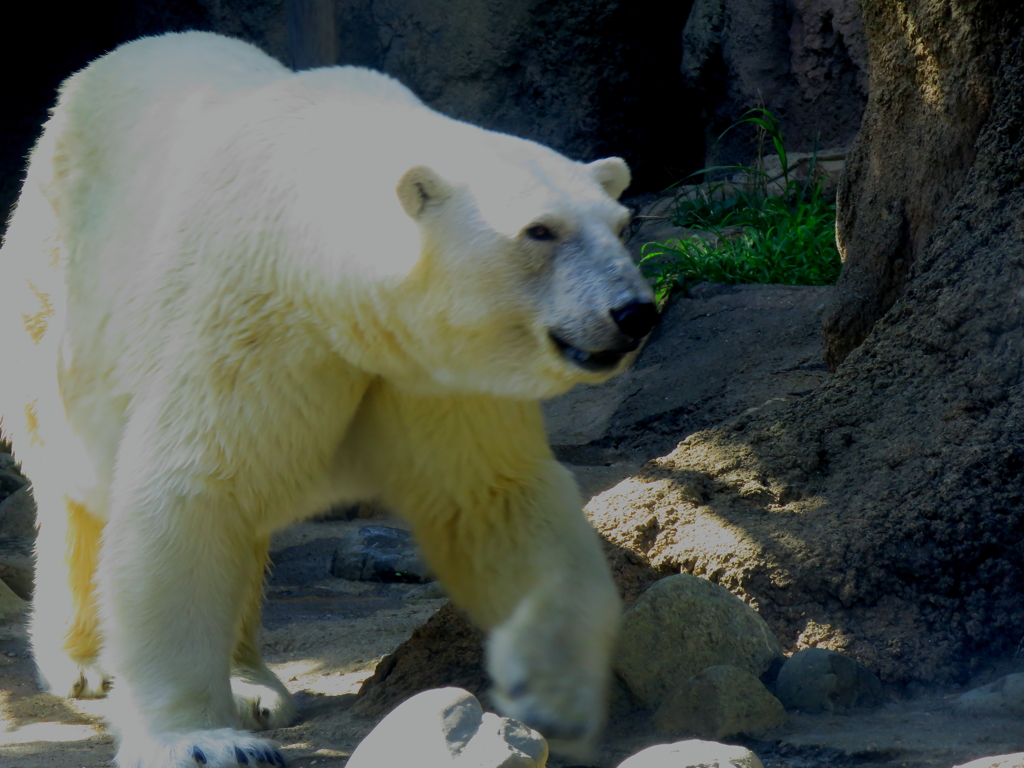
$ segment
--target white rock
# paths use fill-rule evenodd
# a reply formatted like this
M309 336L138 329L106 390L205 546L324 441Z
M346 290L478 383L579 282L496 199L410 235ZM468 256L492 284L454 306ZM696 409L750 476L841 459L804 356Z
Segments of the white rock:
M647 748L629 758L620 764L620 768L763 768L761 761L753 752L742 747L701 740L687 740L668 744L663 744Z
M954 705L954 712L961 715L984 717L999 716L1009 716L1024 717L1024 672L1005 676L988 685L967 692L961 695Z
M386 716L357 747L347 763L347 768L513 768L545 768L548 755L548 745L539 734L518 721L483 712L478 700L464 689L444 688L426 691L407 700Z
M956 768L1024 768L1024 752L985 757L954 767Z

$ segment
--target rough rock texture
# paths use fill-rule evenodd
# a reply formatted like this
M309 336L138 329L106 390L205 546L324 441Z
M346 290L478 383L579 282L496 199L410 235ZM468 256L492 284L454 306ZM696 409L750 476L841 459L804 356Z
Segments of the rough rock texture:
M727 665L709 667L688 680L665 699L654 714L653 720L658 733L674 736L692 736L704 739L716 740L743 735L761 736L766 731L783 725L787 719L785 709L780 701L769 693L763 684L747 671Z
M640 549L656 567L704 575L749 600L790 650L816 645L853 655L887 682L958 681L1018 643L1024 611L1024 383L1024 61L1024 37L1020 18L1006 16L978 55L1001 53L987 122L976 139L977 158L910 273L903 296L831 378L818 389L773 412L743 415L686 439L678 449L588 505L603 534L623 546ZM966 30L1004 5L954 2L942 4ZM867 16L878 19L889 0L863 0ZM919 76L926 81L938 63L921 52ZM914 14L932 2L897 3ZM902 105L888 102L896 116Z
M715 139L749 109L764 105L776 115L790 150L811 150L817 136L819 148L847 144L856 133L867 96L867 46L856 0L695 0L683 34L682 72L686 83L702 96L708 152L706 165L749 163L753 156L752 129L736 129L715 147Z
M779 671L775 686L775 693L786 709L798 710L807 713L838 712L857 707L871 707L883 703L881 683L877 677L862 664L839 653L821 648L808 648L798 652L788 659Z
M603 385L595 387L580 386L544 405L549 437L560 460L575 465L597 465L638 456L645 460L666 454L686 436L746 410L761 407L775 399L807 393L819 385L828 374L821 360L821 347L816 328L832 288L701 284L670 306L632 368Z
M871 86L866 110L839 189L837 231L844 268L823 324L827 363L833 369L860 343L905 290L914 267L928 247L930 236L951 217L948 207L960 191L981 147L978 136L992 109L997 71L1006 45L1019 27L1019 4L987 0L918 0L906 3L867 0L862 3L863 22L868 34Z
M648 747L620 764L619 768L762 768L762 763L754 753L744 747L717 743L712 741L689 740L668 744L664 744Z
M461 1L440 3L417 0L373 4L349 0L339 3L339 8L373 7L366 34L378 41L370 63L406 83L431 106L454 117L545 143L575 158L591 159L608 154L622 154L634 169L634 189L659 189L679 180L682 167L692 171L699 162L700 127L696 112L685 107L686 95L676 67L680 50L679 35L691 3L648 0L626 3L615 0L555 2L509 0L499 4ZM665 95L683 112L684 120L665 118Z
M4 535L35 538L36 533L36 508L33 496L28 487L22 487L0 501L0 535Z
M953 709L956 714L977 717L1011 717L1024 718L1024 672L1004 676L989 684L962 694L955 702Z
M635 699L646 708L656 708L691 678L710 666L731 665L756 676L763 675L782 654L778 641L755 611L724 588L709 581L685 574L678 574L661 580L648 589L625 614L614 661L615 672L625 682Z
M484 667L483 634L469 624L465 617L448 604L436 613L422 626L413 632L409 640L380 662L371 677L364 682L359 692L360 699L353 707L353 712L363 717L380 717L416 693L434 688L454 686L464 689L485 701L489 682Z
M460 119L546 143L574 158L588 160L611 154L623 155L634 169L634 190L660 190L697 168L702 160L700 108L687 108L688 97L677 68L681 49L679 35L693 0L571 1L506 0L502 3L355 0L113 0L96 6L68 6L55 15L49 7L30 3L14 3L4 21L10 29L47 31L47 46L28 49L8 45L0 53L2 69L20 74L5 85L4 112L0 125L0 235L21 185L25 157L35 139L61 80L119 43L144 35L187 29L211 30L250 41L287 64L354 64L381 69L405 82L434 108ZM334 15L336 61L309 61L295 28L297 6L316 6L317 17ZM684 119L665 118L665 101L683 110Z

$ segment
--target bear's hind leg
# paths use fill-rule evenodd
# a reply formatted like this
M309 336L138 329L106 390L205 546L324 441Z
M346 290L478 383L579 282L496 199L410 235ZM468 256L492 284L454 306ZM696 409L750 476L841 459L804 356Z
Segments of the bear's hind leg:
M231 684L242 727L253 730L275 729L289 725L295 720L296 711L292 697L278 677L266 667L259 650L259 635L264 576L267 560L268 540L264 538L255 543L249 573L248 594L244 600L242 620L232 659L232 675Z
M88 512L84 505L59 494L36 490L41 522L36 548L36 580L30 631L34 655L42 687L55 694L76 698L103 698L110 686L110 679L96 664L102 641L96 604L95 579L103 522Z

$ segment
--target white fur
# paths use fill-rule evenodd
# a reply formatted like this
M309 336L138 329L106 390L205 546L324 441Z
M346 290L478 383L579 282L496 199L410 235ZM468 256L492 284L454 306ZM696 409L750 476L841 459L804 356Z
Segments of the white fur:
M288 692L260 661L255 636L266 543L271 531L340 501L378 497L410 519L425 555L454 596L491 635L489 664L504 711L579 746L591 743L602 722L608 660L619 609L613 585L569 474L556 464L545 441L537 400L614 372L588 373L560 355L548 334L554 328L577 344L601 349L615 333L609 310L651 296L617 239L627 212L613 200L628 183L628 168L617 158L582 165L531 142L472 127L429 111L403 86L378 73L347 67L293 74L251 46L204 32L143 39L121 47L67 80L37 148L0 260L5 286L0 302L0 354L18 374L0 376L0 412L34 486L40 510L39 574L31 634L41 677L58 694L101 695L112 673L122 768L192 766L191 747L202 746L211 766L234 765L233 748L263 748L239 728L283 726L295 713ZM559 233L559 243L534 242L522 233L538 221Z

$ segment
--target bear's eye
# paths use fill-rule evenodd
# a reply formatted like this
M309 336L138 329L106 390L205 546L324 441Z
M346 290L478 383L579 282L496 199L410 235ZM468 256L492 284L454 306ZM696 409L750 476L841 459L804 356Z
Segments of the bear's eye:
M547 227L543 225L535 225L525 230L526 235L531 239L539 241L549 241L555 239L554 233Z

